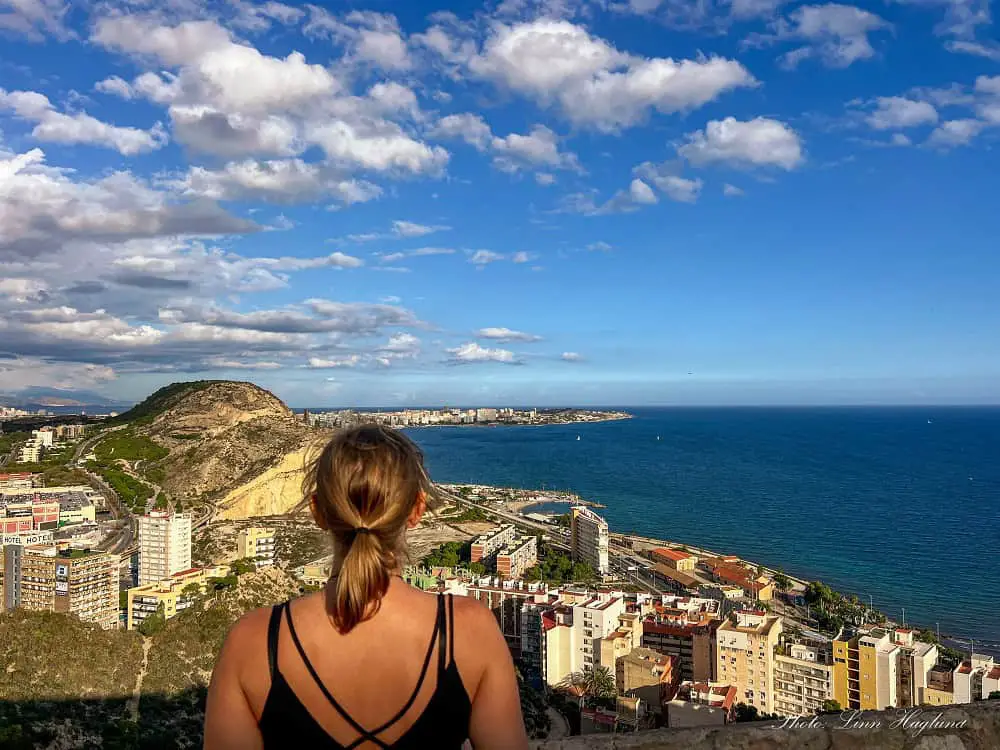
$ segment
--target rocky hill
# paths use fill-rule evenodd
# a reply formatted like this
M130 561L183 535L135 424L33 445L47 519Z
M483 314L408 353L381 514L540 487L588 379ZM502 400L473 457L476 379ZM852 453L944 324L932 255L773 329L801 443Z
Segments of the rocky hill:
M211 671L227 631L246 611L282 601L300 592L297 582L278 568L241 575L233 587L209 593L188 610L168 622L162 631L145 640L135 631L106 631L68 615L17 610L0 615L0 748L200 748L205 696Z
M302 498L299 489L307 450L322 434L298 421L290 409L273 394L251 383L228 381L199 381L173 384L159 390L132 409L118 417L109 425L117 430L109 439L117 449L97 453L107 462L128 461L124 468L163 490L170 499L187 506L208 501L216 504L230 518L286 512Z

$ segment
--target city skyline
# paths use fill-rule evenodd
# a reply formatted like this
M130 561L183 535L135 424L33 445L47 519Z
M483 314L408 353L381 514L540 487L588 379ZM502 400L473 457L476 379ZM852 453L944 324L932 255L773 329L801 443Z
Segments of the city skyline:
M992 246L997 233L995 151L1000 125L1000 44L989 12L961 0L807 4L735 1L691 6L657 0L508 0L484 3L363 3L343 11L271 2L170 2L151 10L119 1L88 7L28 0L0 13L5 58L0 68L0 394L37 386L84 390L136 402L167 382L208 378L253 380L295 406L538 405L687 405L1000 404L1000 350L994 342L1000 307L991 287L1000 265Z

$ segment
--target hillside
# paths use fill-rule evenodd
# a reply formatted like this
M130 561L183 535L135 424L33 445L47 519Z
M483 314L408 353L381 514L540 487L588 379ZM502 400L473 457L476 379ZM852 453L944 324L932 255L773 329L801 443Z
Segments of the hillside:
M143 670L143 639L135 632L103 631L70 615L22 611L0 614L0 748L60 747L65 748L199 748L204 714L204 700L211 671L226 633L239 616L252 609L277 603L297 594L300 586L283 571L272 569L240 576L235 586L207 595L193 607L167 623L165 628L147 641L148 656ZM138 704L132 699L138 684Z
M186 506L207 501L235 507L234 516L285 512L299 500L298 488L306 450L316 432L295 419L291 410L275 395L251 383L228 381L197 381L167 385L109 423L109 434L96 450L102 474L111 475L116 490L140 503L156 495L162 489L168 499ZM136 477L145 480L146 489L134 487ZM267 502L258 502L257 497L268 498Z

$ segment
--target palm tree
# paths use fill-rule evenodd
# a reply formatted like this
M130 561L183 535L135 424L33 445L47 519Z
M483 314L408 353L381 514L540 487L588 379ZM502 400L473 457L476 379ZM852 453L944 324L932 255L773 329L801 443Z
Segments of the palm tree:
M614 677L608 668L603 666L592 667L586 665L582 670L570 673L560 682L558 687L579 697L584 696L595 698L613 698L617 695Z

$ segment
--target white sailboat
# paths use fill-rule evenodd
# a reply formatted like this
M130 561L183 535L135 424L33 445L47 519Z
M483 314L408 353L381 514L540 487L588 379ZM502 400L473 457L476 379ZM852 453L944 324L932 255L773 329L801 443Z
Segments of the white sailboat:
M579 434L576 438L577 441L580 441L581 439L581 438Z

